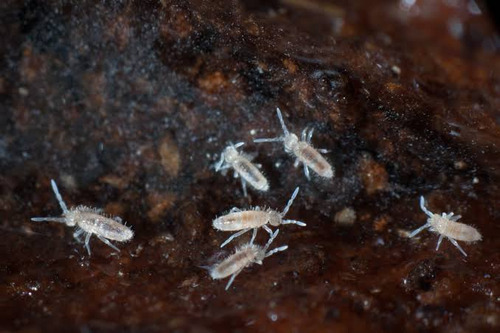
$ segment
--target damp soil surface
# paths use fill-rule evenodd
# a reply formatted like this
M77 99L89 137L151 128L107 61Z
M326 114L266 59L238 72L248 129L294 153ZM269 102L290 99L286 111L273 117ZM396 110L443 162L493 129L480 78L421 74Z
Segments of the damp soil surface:
M479 1L404 0L322 1L289 0L275 1L2 1L0 75L0 332L498 332L500 328L500 188L500 122L499 39L486 7ZM212 229L211 220L235 207L261 206L281 210L297 185L301 189L286 218L307 222L307 226L283 225L271 248L288 244L288 249L242 271L227 292L225 280L212 280L205 268L222 260L250 238L248 233L222 249L218 247L230 234ZM125 243L113 242L121 251L117 252L93 236L90 241L91 257L73 235L75 229L56 222L31 222L33 216L59 216L62 212L50 188L50 179L55 179L67 204L100 207L111 216L119 216L135 231L134 239ZM281 136L282 131L274 110L280 106L288 129L299 135L304 128L314 129L312 145L330 150L324 155L336 170L331 180L312 174L309 181L280 143L252 144L254 138ZM482 242L460 243L469 256L465 257L446 238L436 252L437 235L426 230L410 240L408 233L427 222L419 206L419 196L424 195L429 209L436 213L453 212L482 233ZM241 149L261 165L271 187L266 193L249 189L249 197L243 197L239 179L213 170L224 146L241 141L246 143ZM264 244L269 235L261 229L255 243Z

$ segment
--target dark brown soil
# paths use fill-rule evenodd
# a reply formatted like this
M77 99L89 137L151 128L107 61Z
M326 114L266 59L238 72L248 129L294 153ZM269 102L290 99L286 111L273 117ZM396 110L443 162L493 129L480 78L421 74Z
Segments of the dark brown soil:
M371 1L293 1L11 1L1 3L0 75L0 332L498 332L500 328L500 188L500 75L499 38L483 4L464 0ZM247 235L222 250L217 246L230 235L213 229L210 221L233 207L267 206L281 210L297 185L301 190L287 217L307 222L307 227L284 226L273 246L289 245L289 249L241 272L228 292L224 290L227 280L212 280L203 268L232 253L234 246L248 240ZM118 254L95 237L91 239L92 257L72 237L73 229L60 224L30 222L30 216L58 216L61 212L49 186L51 177L56 180L68 205L85 204L104 208L107 213L121 216L137 233L131 242L116 245L122 250ZM280 107L290 130L299 134L305 126L315 128L313 145L331 150L326 156L337 170L332 181L315 177L309 182L280 144L251 144L253 138L278 136L282 133L274 109ZM424 195L432 212L454 212L482 232L483 241L473 244L461 243L469 257L464 257L447 239L436 252L437 235L426 231L409 240L407 234L427 221L417 202ZM272 188L264 194L249 189L249 198L243 198L238 178L214 172L213 165L228 142L247 141L243 149L262 164ZM268 234L260 231L257 243L264 243Z

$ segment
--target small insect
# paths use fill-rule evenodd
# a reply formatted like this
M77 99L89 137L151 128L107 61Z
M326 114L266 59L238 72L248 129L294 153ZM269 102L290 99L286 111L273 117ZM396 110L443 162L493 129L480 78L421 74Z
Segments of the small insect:
M118 252L121 251L107 239L123 242L133 238L133 231L128 227L121 223L121 218L117 217L111 218L102 215L102 210L79 205L75 208L68 209L60 194L57 186L54 180L51 180L51 185L54 193L63 211L62 217L34 217L30 220L37 222L48 221L64 223L68 226L76 226L77 228L72 236L79 242L81 242L80 235L85 234L85 246L90 256L91 253L89 243L91 235L94 234L103 242Z
M407 237L412 238L423 230L427 228L432 232L440 234L436 247L436 251L438 250L443 239L445 237L456 247L460 250L463 255L467 256L466 252L461 248L457 241L458 240L468 242L480 241L482 238L481 234L473 227L462 223L456 222L462 216L451 213L434 214L425 207L426 202L422 195L420 198L420 207L429 218L427 219L427 223L410 233Z
M278 234L279 230L276 230L271 236L267 244L263 247L253 244L253 242L256 236L256 229L254 229L253 236L249 243L245 244L236 250L234 254L231 255L219 263L208 269L212 279L223 279L231 275L231 277L226 286L225 290L228 290L236 277L244 268L249 266L254 263L261 265L264 258L268 257L278 252L286 250L289 247L286 245L276 248L268 252L267 251L269 247Z
M223 247L235 238L240 236L253 229L255 231L262 226L272 237L273 231L266 225L277 226L284 224L295 224L301 226L306 226L304 222L288 219L284 220L283 217L286 215L299 191L299 187L297 187L293 193L282 213L271 209L262 209L257 207L247 210L241 210L235 207L231 209L228 214L216 218L213 222L213 227L218 230L225 231L239 231L231 236L220 246Z
M254 142L258 143L263 142L283 142L284 146L286 152L290 153L297 158L293 166L297 167L301 161L304 167L304 172L308 180L310 180L309 168L310 168L322 177L328 178L332 178L334 174L334 170L329 163L320 153L326 153L329 151L325 149L316 149L311 146L311 140L313 133L313 128L308 133L306 127L302 132L300 141L296 135L289 132L284 122L280 109L277 107L277 114L283 130L284 134L283 136L275 138L268 138L254 139Z
M269 187L268 181L258 168L250 162L250 158L244 154L238 152L237 149L245 144L242 141L234 145L232 144L226 147L221 155L220 161L216 164L215 169L216 171L220 171L233 168L235 177L240 177L243 191L245 198L247 195L246 183L248 183L257 190L262 191L267 191Z

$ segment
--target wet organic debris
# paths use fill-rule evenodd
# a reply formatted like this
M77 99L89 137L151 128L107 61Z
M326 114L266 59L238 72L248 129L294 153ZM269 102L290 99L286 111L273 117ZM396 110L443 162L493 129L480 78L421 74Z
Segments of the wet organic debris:
M10 1L2 3L0 90L2 98L0 117L0 225L3 239L0 243L0 331L121 331L200 331L305 332L316 331L495 332L499 330L499 250L500 154L498 37L481 2L475 1L201 1ZM249 240L244 235L225 250L218 247L228 235L212 229L211 220L234 207L281 207L297 185L301 191L289 213L290 218L307 221L307 227L282 228L275 244L288 244L289 249L245 270L227 293L222 282L213 280L201 266L211 265L234 252L232 248ZM93 241L91 258L64 225L31 223L30 217L59 214L59 208L50 191L50 178L58 180L67 201L95 205L128 221L135 233L133 241L120 246L120 253ZM290 131L297 134L306 127L315 128L313 145L331 150L325 155L335 169L335 176L329 181L313 176L309 182L280 145L253 145L251 139L279 134L275 108L281 107ZM466 247L468 258L462 256L447 242L435 252L436 236L426 233L408 240L407 233L426 222L417 202L423 194L433 210L458 213L485 236L481 242ZM244 150L257 155L271 187L266 194L251 192L243 198L239 183L216 174L213 167L224 147L239 140L247 143ZM335 215L347 207L355 213L356 221L348 226L335 224ZM268 234L260 231L255 243L265 244Z

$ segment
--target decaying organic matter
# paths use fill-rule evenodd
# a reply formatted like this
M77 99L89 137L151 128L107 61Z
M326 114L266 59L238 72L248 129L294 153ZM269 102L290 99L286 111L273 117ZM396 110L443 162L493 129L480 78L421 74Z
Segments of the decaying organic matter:
M499 68L498 33L483 2L477 0L239 1L172 0L130 1L9 1L1 1L0 90L0 300L0 331L49 332L293 332L498 332L500 327L498 249L500 188ZM262 266L253 265L237 278L234 290L225 293L223 282L213 279L197 266L222 262L219 246L229 235L212 228L211 220L229 207L282 206L299 185L301 193L293 208L293 218L307 222L307 228L281 228L276 244L289 244L287 251L267 258ZM266 192L249 191L247 198L240 196L240 184L214 174L213 165L225 145L233 139L251 144L253 138L278 136L277 105L285 112L289 129L315 128L314 146L325 148L335 176L307 181L278 144L259 144L247 149L257 154L271 188ZM103 208L106 212L130 222L134 228L133 242L120 243L120 256L100 242L92 242L92 256L74 242L64 223L31 223L31 216L47 216L59 209L49 189L52 177L68 197ZM483 234L483 240L467 247L467 258L450 246L435 251L436 238L428 234L408 240L409 231L425 218L416 203L420 194L441 211L454 211ZM335 215L347 207L356 214L352 224L336 224ZM269 234L259 231L255 244L265 244ZM236 248L249 241L241 237L230 244Z

